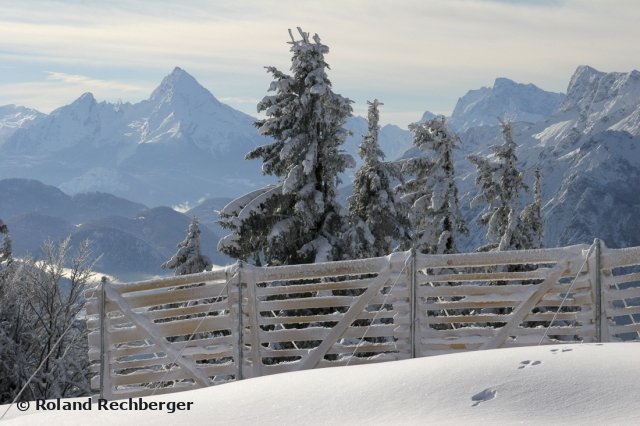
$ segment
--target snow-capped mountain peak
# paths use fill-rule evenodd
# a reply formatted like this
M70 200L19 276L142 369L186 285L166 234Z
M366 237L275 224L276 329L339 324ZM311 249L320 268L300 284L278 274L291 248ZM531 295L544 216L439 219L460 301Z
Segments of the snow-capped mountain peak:
M32 126L18 129L1 144L0 177L23 177L38 178L50 184L56 185L71 193L97 191L105 191L140 200L152 205L168 203L175 204L209 195L216 196L234 195L266 181L261 175L259 165L243 159L250 150L265 142L252 125L255 119L220 102L192 76L177 66L159 85L147 100L135 104L98 102L91 93L85 93L73 102L35 120Z
M564 99L564 95L545 91L532 84L521 84L504 77L500 77L495 80L493 87L485 87L475 90L471 90L464 96L458 100L448 124L456 131L461 132L477 126L491 126L498 124L498 117L508 121L533 123L543 121L553 113Z
M568 94L560 109L564 114L573 114L576 118L576 128L590 132L610 130L627 131L633 135L638 135L640 130L640 72L636 70L625 73L617 72L605 73L588 66L580 66L576 70L570 81L567 92Z
M173 71L163 79L159 86L152 92L149 101L153 103L177 103L189 101L189 103L193 103L212 102L216 104L221 104L218 100L192 76L180 67L175 67Z
M0 106L0 146L16 131L21 128L27 128L36 120L44 117L44 114L32 109L11 104L10 105Z

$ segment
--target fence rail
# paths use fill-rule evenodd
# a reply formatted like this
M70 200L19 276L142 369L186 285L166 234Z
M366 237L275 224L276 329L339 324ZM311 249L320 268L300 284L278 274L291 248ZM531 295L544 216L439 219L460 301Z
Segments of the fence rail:
M106 283L86 293L87 322L89 330L89 354L94 374L92 386L107 398L122 398L192 389L257 376L304 369L395 360L472 350L556 343L640 340L640 247L614 250L596 240L593 244L541 250L427 256L408 251L378 258L317 264L274 267L256 267L239 263L212 272L123 284Z

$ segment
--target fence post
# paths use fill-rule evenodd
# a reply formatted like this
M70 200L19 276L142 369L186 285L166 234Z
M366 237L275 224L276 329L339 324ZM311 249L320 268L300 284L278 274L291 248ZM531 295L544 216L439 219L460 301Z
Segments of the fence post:
M237 345L238 355L237 359L238 367L238 374L236 380L243 380L243 369L244 343L244 339L243 332L244 334L243 319L243 312L242 305L243 301L242 284L242 277L243 261L240 260L236 263L238 264L237 274L238 302L238 307L237 311L238 315L238 341Z
M105 301L106 294L105 287L107 283L107 277L102 275L100 283L99 309L100 337L100 380L99 385L100 399L104 399L104 392L105 374L107 374L109 370L105 362L105 358L106 346L105 342L106 320L106 299Z
M596 329L596 341L600 343L602 340L602 326L601 322L602 316L602 299L601 276L601 244L600 240L596 238L594 241L594 266L595 272L594 276L595 282L595 309L596 321L595 325Z
M417 326L417 308L416 285L416 251L412 246L410 256L411 256L410 267L410 291L409 296L410 300L411 336L411 358L416 358L416 344Z

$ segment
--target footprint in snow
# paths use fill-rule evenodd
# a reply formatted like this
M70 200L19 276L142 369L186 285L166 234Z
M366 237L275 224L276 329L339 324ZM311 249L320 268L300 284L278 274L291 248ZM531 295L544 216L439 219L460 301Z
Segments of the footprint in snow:
M485 402L495 398L497 395L497 390L491 389L492 388L488 388L472 396L471 399L475 402L472 406L476 406L483 402Z
M525 360L520 363L521 365L517 368L519 369L523 369L528 366L535 366L541 364L542 362L538 360L532 362L529 360Z
M573 349L569 348L564 348L560 351L562 352L566 352L573 351ZM557 354L559 350L560 349L551 349L552 354Z

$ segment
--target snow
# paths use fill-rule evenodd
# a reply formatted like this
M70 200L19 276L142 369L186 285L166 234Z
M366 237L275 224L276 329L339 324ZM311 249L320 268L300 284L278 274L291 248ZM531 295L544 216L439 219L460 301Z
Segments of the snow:
M128 424L161 426L179 423L198 425L218 424L222 425L339 424L361 425L386 424L639 424L638 398L640 394L639 343L608 343L526 347L471 352L385 363L311 370L261 377L199 390L144 398L144 401L178 401L193 402L191 410L170 414L165 411L97 411L95 404L90 411L62 411L36 412L33 407L23 414L12 406L5 418L5 425L58 424L77 425Z

